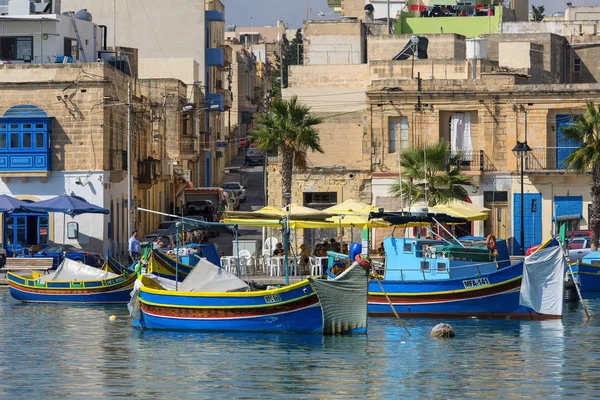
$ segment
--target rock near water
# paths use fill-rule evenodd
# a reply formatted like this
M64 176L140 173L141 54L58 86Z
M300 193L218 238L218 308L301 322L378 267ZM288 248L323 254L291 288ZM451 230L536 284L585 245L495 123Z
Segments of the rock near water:
M431 332L430 335L432 338L453 338L456 336L454 330L449 324L441 323L433 327Z

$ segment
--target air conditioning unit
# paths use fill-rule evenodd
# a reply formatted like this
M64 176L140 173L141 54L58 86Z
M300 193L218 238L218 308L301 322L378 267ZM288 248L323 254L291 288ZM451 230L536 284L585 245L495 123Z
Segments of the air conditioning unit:
M375 157L374 159L373 157L373 164L376 164L377 165L381 163L381 159L379 157Z

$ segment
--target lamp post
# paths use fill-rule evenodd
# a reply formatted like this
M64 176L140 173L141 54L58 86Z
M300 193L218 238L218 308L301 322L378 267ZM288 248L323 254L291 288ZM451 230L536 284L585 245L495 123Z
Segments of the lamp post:
M517 144L512 150L516 157L520 158L520 182L521 180L520 195L521 200L520 209L520 245L521 255L525 255L524 248L524 161L526 157L528 152L532 150L528 145L526 140L522 142L517 141Z

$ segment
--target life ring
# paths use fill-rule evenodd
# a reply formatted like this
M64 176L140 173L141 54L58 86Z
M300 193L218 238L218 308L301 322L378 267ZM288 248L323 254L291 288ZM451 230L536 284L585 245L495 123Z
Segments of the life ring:
M491 234L487 236L485 245L491 253L494 253L496 249L496 239L495 235Z

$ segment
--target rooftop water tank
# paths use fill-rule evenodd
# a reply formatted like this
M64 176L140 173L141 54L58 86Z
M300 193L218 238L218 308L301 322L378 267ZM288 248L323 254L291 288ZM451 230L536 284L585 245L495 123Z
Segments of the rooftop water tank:
M91 22L92 20L92 15L87 9L83 9L78 11L74 14L74 18Z
M488 43L487 38L472 38L466 40L466 59L472 59L474 58L479 59L487 59L487 45Z

